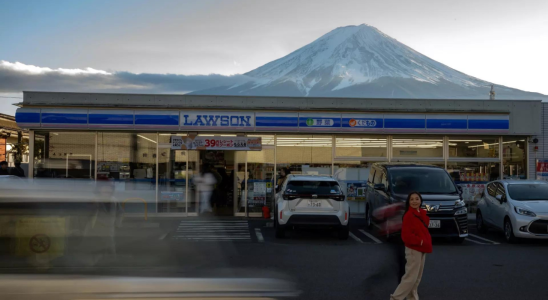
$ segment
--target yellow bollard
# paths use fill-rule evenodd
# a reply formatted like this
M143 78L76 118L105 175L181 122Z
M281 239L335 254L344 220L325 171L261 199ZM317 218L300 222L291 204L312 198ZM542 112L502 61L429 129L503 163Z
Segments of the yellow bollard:
M125 203L130 200L141 200L144 204L145 211L144 215L145 217L145 221L147 221L147 203L144 199L140 198L129 198L125 199L122 203L122 208L126 207L125 206Z

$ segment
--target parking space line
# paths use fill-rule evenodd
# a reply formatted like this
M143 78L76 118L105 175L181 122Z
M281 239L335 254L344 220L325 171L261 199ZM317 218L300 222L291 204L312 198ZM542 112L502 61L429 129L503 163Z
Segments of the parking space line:
M469 233L469 235L475 238L491 243L497 245L501 243L499 243L485 238L472 234Z
M478 244L485 245L489 245L485 243L484 243L469 239L470 238L466 238L466 241L468 241Z
M372 235L368 233L364 230L362 229L360 229L358 230L369 238L373 240L375 243L379 244L383 243L381 241Z
M350 231L349 236L351 237L358 242L363 244L364 242L352 233Z
M255 228L255 232L258 240L260 242L264 242L264 238L263 236L260 228Z

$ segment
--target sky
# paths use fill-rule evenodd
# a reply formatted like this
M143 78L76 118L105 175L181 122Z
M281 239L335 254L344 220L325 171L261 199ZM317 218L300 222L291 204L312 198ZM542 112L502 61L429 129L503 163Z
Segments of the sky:
M98 83L104 91L121 91L139 86L138 82L159 82L155 89L144 89L150 92L173 92L172 86L181 84L191 90L214 83L233 84L245 79L242 74L283 56L311 42L337 27L366 23L425 55L462 72L484 80L528 91L548 94L548 86L545 73L548 68L548 1L542 0L503 1L497 0L473 0L447 1L433 0L401 1L337 0L333 1L311 0L288 1L284 0L262 1L247 0L215 1L211 0L189 1L178 0L52 1L0 0L0 71L0 109L1 113L14 113L11 103L21 101L21 90L51 90L46 81L28 77L30 71L57 80L72 75L85 77L86 81L66 83L65 90L84 91L89 84L113 74L110 81ZM235 75L228 77L208 74Z

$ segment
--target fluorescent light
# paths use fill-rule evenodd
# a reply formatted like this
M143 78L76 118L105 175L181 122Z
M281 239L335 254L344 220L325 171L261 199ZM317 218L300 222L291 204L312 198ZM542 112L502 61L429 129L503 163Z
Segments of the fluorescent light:
M149 141L156 144L157 142L151 139L141 135L136 135L139 137Z

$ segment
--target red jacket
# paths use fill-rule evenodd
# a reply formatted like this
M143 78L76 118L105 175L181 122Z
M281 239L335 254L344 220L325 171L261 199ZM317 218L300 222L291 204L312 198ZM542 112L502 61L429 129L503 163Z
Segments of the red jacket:
M420 212L413 208L409 208L405 215L403 219L402 230L401 236L405 246L409 248L420 252L427 253L432 253L432 242L430 234L428 228L429 222L429 218L427 215L425 210L421 209L420 208Z

